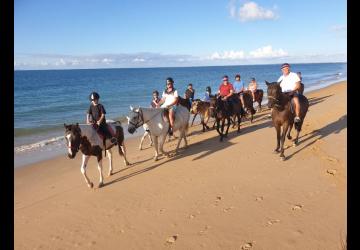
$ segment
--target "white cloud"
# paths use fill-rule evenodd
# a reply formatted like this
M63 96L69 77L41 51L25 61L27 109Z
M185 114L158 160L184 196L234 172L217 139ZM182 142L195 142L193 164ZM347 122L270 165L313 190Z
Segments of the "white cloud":
M270 19L269 20L275 19L278 17L277 16L274 11L274 10L278 8L274 5L273 10L267 9L258 5L258 4L252 1L244 3L237 11L237 7L236 4L234 0L230 0L228 7L230 12L230 17L238 19L243 22L249 21L262 20Z
M145 62L145 59L141 58L136 58L132 61L135 62Z
M230 50L232 51L224 51L223 53L215 52L211 55L210 55L208 59L213 60L218 60L218 59L222 60L227 59L232 60L243 59L245 54L244 55L244 51L236 51Z
M112 63L113 61L113 60L108 58L104 58L102 61L103 63L108 64Z
M288 54L287 52L282 49L273 50L271 45L268 45L249 52L251 58L271 58L287 56Z

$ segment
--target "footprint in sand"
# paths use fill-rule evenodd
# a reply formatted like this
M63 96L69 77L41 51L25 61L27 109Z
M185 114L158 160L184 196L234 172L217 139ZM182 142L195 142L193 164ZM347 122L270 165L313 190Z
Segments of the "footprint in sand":
M270 220L266 223L269 225L272 225L280 222L280 220L278 219L272 219L274 220Z
M328 174L335 175L337 171L336 169L328 169L327 172Z
M249 242L245 243L244 245L242 245L241 249L244 250L248 250L252 248L254 244L254 242Z
M303 205L299 204L297 204L293 206L292 209L293 210L301 210L303 207Z
M230 206L230 207L225 208L224 207L223 212L227 213L228 212L234 208L234 206Z
M206 234L211 227L207 225L206 225L204 229L199 231L198 233L199 235L203 235Z
M176 239L177 241L178 235L177 233L176 235L168 237L166 241L166 243L171 244L175 243Z
M263 200L263 196L258 196L260 197L256 197L256 201L262 201Z

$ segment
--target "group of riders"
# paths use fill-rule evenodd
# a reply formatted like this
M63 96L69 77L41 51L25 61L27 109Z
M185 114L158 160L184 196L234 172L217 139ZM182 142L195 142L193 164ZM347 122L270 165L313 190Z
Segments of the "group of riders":
M152 96L151 107L156 108L166 108L169 112L169 135L173 135L173 129L176 109L179 102L179 95L174 86L174 80L170 77L166 79L166 87L160 99L158 90L153 91ZM283 63L281 67L282 74L277 81L280 85L283 93L286 93L293 100L295 115L294 122L296 123L301 121L299 114L300 114L300 106L298 97L301 86L301 72L296 73L290 72L290 65L287 63ZM230 83L228 76L224 75L221 83L217 92L217 96L223 100L229 109L237 102L241 102L244 111L247 112L244 103L243 94L246 89L242 80L240 74L236 74L234 84ZM97 130L106 138L110 138L112 144L117 144L116 136L115 138L107 128L105 116L106 112L104 106L99 103L99 94L95 92L91 93L89 98L91 102L90 106L87 112L87 123L91 125ZM184 98L190 101L190 105L194 98L195 91L193 88L192 84L190 83L185 91ZM251 92L253 100L255 102L255 93L257 90L257 84L255 78L251 78L251 81L247 89ZM203 101L209 102L215 95L212 95L210 85L206 89L205 95Z

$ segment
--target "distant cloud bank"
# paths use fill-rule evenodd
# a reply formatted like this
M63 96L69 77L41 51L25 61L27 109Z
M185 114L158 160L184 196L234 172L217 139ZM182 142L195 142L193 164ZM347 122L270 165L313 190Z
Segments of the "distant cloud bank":
M315 62L337 62L341 61L346 62L347 58L346 54L320 55L322 54L296 55L291 55L282 48L274 49L271 45L267 45L248 52L241 50L217 51L207 55L196 56L190 55L165 54L157 53L132 53L85 55L80 56L72 55L44 54L15 54L14 67L15 70L22 69L71 69L94 68L125 68L148 67L170 67L193 66L233 65L256 64L260 64L290 62L308 63Z

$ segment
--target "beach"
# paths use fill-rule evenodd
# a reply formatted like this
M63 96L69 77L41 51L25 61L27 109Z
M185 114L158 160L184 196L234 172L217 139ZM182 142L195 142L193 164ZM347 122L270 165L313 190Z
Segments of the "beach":
M65 155L47 160L14 170L14 249L310 249L342 249L342 243L346 240L347 228L346 198L347 194L347 140L347 82L343 81L305 94L311 104L302 128L298 147L293 147L291 141L286 140L285 161L281 161L278 155L273 153L276 143L275 130L267 116L270 112L266 106L261 113L256 113L252 124L247 120L241 124L241 133L237 134L235 129L230 128L228 137L221 143L215 130L202 133L200 124L189 128L188 135L188 148L179 150L178 155L170 158L161 156L159 161L153 162L154 151L145 139L143 151L138 150L140 138L126 139L127 157L132 166L124 166L123 159L113 150L114 175L107 177L108 159L103 159L104 187L96 188L99 180L96 159L91 157L86 171L95 188L88 188L80 171L81 153L71 160ZM175 150L177 139L165 144L165 151Z

